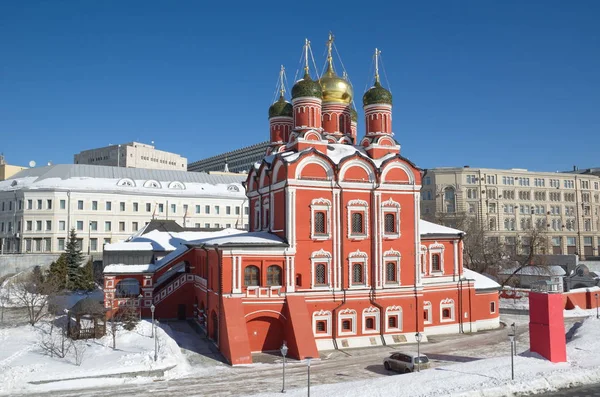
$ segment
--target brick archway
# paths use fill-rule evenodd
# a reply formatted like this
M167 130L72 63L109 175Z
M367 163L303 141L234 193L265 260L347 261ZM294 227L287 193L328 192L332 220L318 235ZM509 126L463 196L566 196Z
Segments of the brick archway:
M281 315L277 315L274 313L262 312L247 321L246 325L251 352L271 351L278 350L281 346L284 339L284 334L285 320Z

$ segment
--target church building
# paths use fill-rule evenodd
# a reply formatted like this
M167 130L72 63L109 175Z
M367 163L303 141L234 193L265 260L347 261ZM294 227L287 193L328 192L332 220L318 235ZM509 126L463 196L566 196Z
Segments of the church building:
M285 341L293 358L318 357L319 351L369 346L414 343L418 332L425 342L428 335L470 332L499 327L498 285L483 276L463 268L463 232L420 220L421 169L400 154L400 146L392 131L392 94L381 84L376 50L374 85L363 94L364 135L358 136L356 111L353 107L353 88L344 73L341 77L335 72L332 56L333 39L329 37L326 73L314 80L309 67L309 42L305 44L304 75L291 89L291 101L286 100L282 83L281 96L269 109L270 144L267 155L250 170L245 186L250 210L248 232L187 241L184 245L146 267L108 266L105 270L105 303L107 308L137 303L144 316L150 316L150 306L155 305L155 316L160 319L192 318L200 323L228 361L233 365L251 363L253 352L278 350ZM138 281L142 299L128 297L118 285L126 279Z

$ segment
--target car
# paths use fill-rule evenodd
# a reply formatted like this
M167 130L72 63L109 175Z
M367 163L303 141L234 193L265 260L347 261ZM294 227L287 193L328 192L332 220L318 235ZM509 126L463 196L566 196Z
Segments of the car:
M384 359L384 366L386 370L393 370L402 373L410 373L418 369L420 370L430 368L430 363L428 357L423 354L418 355L415 353L394 352L388 357Z

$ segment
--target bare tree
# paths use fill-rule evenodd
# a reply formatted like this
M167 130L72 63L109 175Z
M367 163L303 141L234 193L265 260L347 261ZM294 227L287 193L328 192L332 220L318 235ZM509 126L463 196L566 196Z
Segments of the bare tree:
M73 357L77 366L81 365L83 361L87 347L86 341L84 340L75 340L77 341L72 341L71 348L72 346Z
M47 331L42 330L38 345L44 353L53 357L65 358L71 349L72 341L66 336L66 330L58 327L55 327L53 322L51 322L50 329Z
M33 326L41 319L47 315L48 303L51 297L57 293L57 289L51 281L44 278L40 270L35 271L17 275L10 280L13 299L27 309L29 323Z

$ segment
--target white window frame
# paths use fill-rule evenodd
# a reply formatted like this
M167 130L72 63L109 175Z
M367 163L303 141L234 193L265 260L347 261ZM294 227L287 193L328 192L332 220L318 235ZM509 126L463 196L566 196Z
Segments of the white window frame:
M429 274L434 275L444 275L444 250L445 248L443 244L441 244L436 241L428 247L429 270ZM440 258L440 270L434 272L432 265L433 263L432 259L434 254L439 254Z
M401 208L399 203L390 198L390 199L382 203L380 217L382 234L384 238L398 238L401 236L400 229L401 222L400 221L400 210ZM390 213L394 214L395 218L395 232L391 233L385 231L385 215Z
M330 252L322 250L314 251L311 255L311 288L318 290L327 290L331 289L332 283L332 268L331 264L332 260L332 256ZM326 264L326 278L327 283L324 285L318 285L315 283L316 273L316 264Z
M261 204L260 199L257 199L254 205L254 229L257 230L261 230Z
M423 311L427 313L427 317L426 321L424 318L424 324L432 324L433 320L432 311L432 303L429 301L424 301L423 306Z
M348 202L347 207L347 222L348 238L354 240L363 240L368 238L369 232L368 204L365 200L356 199ZM363 216L363 234L354 234L352 231L352 214L356 212L360 212Z
M363 309L362 316L362 334L370 334L379 333L380 327L380 313L379 309L373 306L369 306L371 307ZM366 317L374 317L374 329L366 329Z
M401 271L401 253L395 250L391 249L383 253L383 282L384 286L391 286L395 287L401 285L401 280L400 278L401 274L400 269ZM387 281L387 263L394 262L396 266L395 273L396 281Z
M329 311L321 310L317 312L313 312L313 333L315 337L322 337L327 336L331 337L332 333L332 313ZM318 321L326 321L326 332L317 332L316 326Z
M497 303L495 301L491 301L490 304L490 312L491 314L495 314L497 311Z
M421 271L422 275L426 275L427 273L428 267L427 263L428 263L427 259L428 257L427 253L428 251L427 246L423 245L420 245L420 251L421 267Z
M385 327L385 332L401 332L403 327L402 308L399 306L391 306L386 308ZM389 327L389 318L393 316L397 317L396 327Z
M339 312L338 318L338 335L341 336L352 335L356 335L357 323L357 318L356 311L352 309L346 309ZM344 331L342 326L343 320L347 320L347 319L352 321L352 326L350 331Z
M263 199L262 208L262 212L263 216L262 221L262 225L261 229L264 230L269 230L271 227L272 218L269 213L270 209L270 201L268 197ZM268 224L266 223L264 222L268 222Z
M440 322L454 322L455 320L455 307L454 300L452 299L446 298L440 302ZM450 309L451 318L445 319L443 316L443 310L446 309Z
M311 216L310 220L311 224L310 231L311 229L311 239L316 240L326 240L331 239L331 210L332 206L331 201L324 198L318 198L311 201ZM325 234L315 234L315 212L325 212Z
M368 276L368 268L367 270L368 257L366 253L357 250L356 252L351 252L348 258L349 268L349 288L353 289L364 288L368 287L369 283ZM359 284L354 284L353 279L353 265L357 263L362 264L363 268L363 283Z

